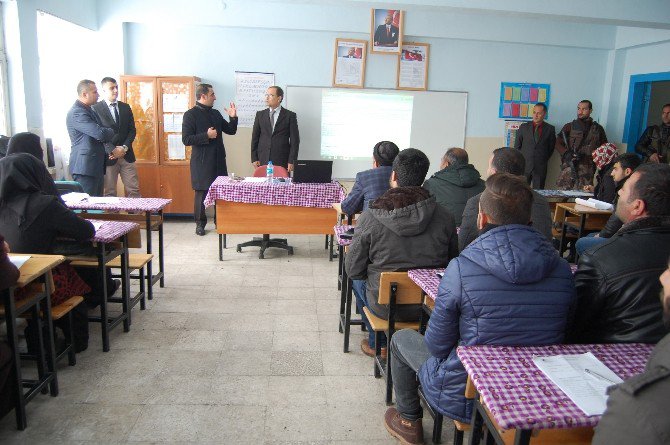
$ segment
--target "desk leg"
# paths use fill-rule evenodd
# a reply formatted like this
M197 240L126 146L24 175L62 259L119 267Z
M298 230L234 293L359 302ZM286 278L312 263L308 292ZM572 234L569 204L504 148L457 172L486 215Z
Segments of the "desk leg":
M146 240L147 246L146 250L147 254L152 254L152 243L151 220L151 214L148 210L145 214L146 234ZM152 286L153 276L152 267L153 259L147 263L147 285L150 290ZM161 255L162 247L163 246L159 246L159 256ZM152 299L152 293L149 294L149 299ZM123 274L123 268L122 270L122 276Z
M25 400L23 396L23 391L21 369L20 362L21 364L20 354L18 348L18 336L16 328L16 320L15 315L16 309L13 295L14 288L2 290L3 299L5 308L5 317L7 336L13 351L13 367L15 380L14 385L15 411L17 430L24 430L27 426L27 421L25 409Z
M334 239L334 235L330 235L329 248L329 261L333 262L332 261L334 257L334 248L333 244Z
M341 290L343 283L343 270L344 266L343 259L343 246L338 245L338 290ZM340 312L341 313L343 313L343 305L341 305Z
M122 237L121 269L122 289L122 311L126 316L123 322L124 328L124 332L129 332L131 321L131 311L129 301L130 290L128 266L128 243L127 234Z
M343 264L342 265L340 270L341 276L341 281L340 286L341 298L339 316L339 331L341 334L346 323L345 313L346 303L346 299L348 284L348 277L345 269ZM339 248L342 254L343 249L341 245ZM339 261L343 263L343 261L342 256Z
M103 348L103 352L109 352L109 326L107 310L107 304L108 294L105 264L105 243L98 243L98 267L101 272L100 275L102 294L102 300L100 306L101 330Z
M344 290L346 298L345 310L344 319L344 341L343 352L349 352L349 339L351 324L351 317L352 295L352 285L351 281L347 276L343 290Z
M514 445L528 445L530 442L532 434L532 430L516 430L514 441Z
M51 285L50 272L44 273L45 292L43 316L45 320L47 329L47 344L45 345L47 348L47 370L50 375L51 373L50 394L53 397L57 396L59 392L56 369L56 357L53 321L51 313L51 304L50 297L53 292Z
M481 438L483 428L484 420L480 411L479 394L475 392L475 397L473 401L473 407L469 445L479 445Z
M164 226L163 228L164 219L163 210L160 210L158 214L160 219L159 232L159 271L161 275L160 282L160 287L163 288L165 287L164 278Z
M226 235L218 234L219 248L219 261L223 261L223 237Z

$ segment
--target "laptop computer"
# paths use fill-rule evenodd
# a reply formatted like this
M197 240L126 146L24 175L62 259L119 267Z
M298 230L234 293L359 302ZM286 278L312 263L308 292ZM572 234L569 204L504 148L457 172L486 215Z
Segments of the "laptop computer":
M292 183L330 183L332 179L332 167L333 161L317 160L297 160L294 166L294 169Z

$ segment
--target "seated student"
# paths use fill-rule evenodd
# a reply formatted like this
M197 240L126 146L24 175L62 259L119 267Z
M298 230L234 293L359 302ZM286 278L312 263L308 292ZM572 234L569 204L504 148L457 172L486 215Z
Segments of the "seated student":
M533 194L524 177L498 172L487 179L486 188L481 197L478 224L481 234L456 258L449 263L439 287L437 299L424 337L414 330L401 330L394 335L391 344L393 385L396 397L396 407L387 409L384 421L388 431L405 444L423 444L422 413L417 390L420 383L430 405L445 416L463 422L470 422L472 406L464 397L467 374L456 354L456 347L464 345L542 345L562 343L570 307L574 301L573 277L568 264L543 235L528 225L531 215Z
M81 241L91 239L95 233L93 224L79 217L65 206L60 198L43 191L49 188L45 182L48 174L42 161L27 153L15 153L0 160L0 232L4 234L8 243L15 252L34 254L54 254L56 237L66 237ZM52 295L52 305L57 304L74 295L83 295L88 303L99 301L100 293L87 294L91 289L69 265L61 265L54 269L54 281L57 287ZM88 338L88 325L86 305L78 305L74 312L75 336L75 350L80 351L86 349ZM68 321L64 318L55 323L68 335L69 331ZM115 291L111 288L110 295Z
M13 374L13 361L14 355L12 350L6 342L0 340L0 419L14 408L15 390L15 378ZM8 257L10 250L9 245L4 241L4 237L0 234L0 291L4 290L14 285L17 281L20 275L19 270L11 262Z
M596 185L588 185L584 186L584 191L591 192L594 194L594 198L603 202L612 203L616 196L616 184L612 178L611 173L616 161L617 153L617 147L611 143L605 143L594 150L592 154L593 161L597 169L595 177Z
M445 209L437 204L435 199L421 186L428 171L429 161L424 153L411 147L400 152L393 162L391 177L391 188L370 205L370 209L360 216L345 264L348 275L353 281L353 291L364 322L368 328L369 338L362 341L361 348L366 355L374 356L375 334L362 310L364 305L378 317L388 318L388 307L378 304L379 279L382 271L404 271L414 268L432 268L445 267L450 259L458 255L456 231L453 216ZM399 321L414 321L419 319L421 309L419 305L401 307L396 314Z
M610 238L623 226L623 222L616 214L616 208L618 200L618 193L613 201L614 211L601 231L596 233L590 234L577 240L575 247L578 255L582 255L584 251L590 248L603 243ZM635 153L625 153L618 156L611 171L611 176L615 184L617 193L636 168L642 163L640 159Z
M641 374L630 378L618 385L610 387L607 408L596 428L592 443L596 445L625 445L634 444L657 445L669 444L670 438L670 417L667 412L670 395L670 334L667 334L656 346L646 366L646 370ZM670 263L660 277L662 288L661 295L665 328L670 332Z
M342 201L341 206L343 212L349 215L358 213L367 209L370 203L380 196L389 189L390 185L389 183L393 162L399 151L398 147L393 142L385 141L381 141L374 146L373 151L373 168L357 173L354 185L346 198Z
M469 161L467 152L461 148L449 148L443 157L439 171L434 174L424 183L424 187L436 197L438 203L446 208L454 216L457 227L461 225L462 216L467 200L484 191L484 184L480 174Z
M568 334L571 341L585 343L657 343L666 332L662 322L660 302L658 298L660 287L657 276L665 267L670 256L670 164L645 164L637 168L620 189L616 212L624 224L608 241L584 252L580 258L575 278L578 300L574 325Z
M40 143L40 137L34 133L28 132L20 132L11 137L8 143L7 154L8 155L16 153L28 153L43 161L43 150Z
M496 173L508 173L514 175L524 176L525 166L525 159L521 151L502 146L501 148L495 149L489 159L487 175L490 176ZM462 221L458 237L459 239L459 249L462 250L474 240L479 234L477 226L477 218L479 211L480 193L467 201L463 214ZM551 211L547 200L533 189L533 203L531 211L531 226L542 234L550 241L552 240L552 222Z

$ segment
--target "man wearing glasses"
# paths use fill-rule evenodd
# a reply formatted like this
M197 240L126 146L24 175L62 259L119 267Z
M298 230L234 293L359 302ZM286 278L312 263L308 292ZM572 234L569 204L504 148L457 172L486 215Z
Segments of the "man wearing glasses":
M253 126L251 146L251 156L252 164L255 168L262 165L267 165L270 160L275 166L279 165L291 172L298 155L299 145L299 133L296 113L281 107L284 93L279 86L270 86L265 95L268 108L257 112Z

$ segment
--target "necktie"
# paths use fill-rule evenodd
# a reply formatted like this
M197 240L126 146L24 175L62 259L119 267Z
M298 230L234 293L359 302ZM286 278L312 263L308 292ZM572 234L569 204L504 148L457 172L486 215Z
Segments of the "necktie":
M119 120L119 116L117 107L117 103L112 103L111 106L113 107L114 113L114 118L116 123L118 124Z
M390 26L387 26L387 37L390 37Z
M537 126L534 126L534 141L537 143L539 139L539 130L540 126L539 125L535 125Z
M276 111L277 110L271 110L270 116L271 126L272 130L274 130L275 122L275 118L274 118Z

